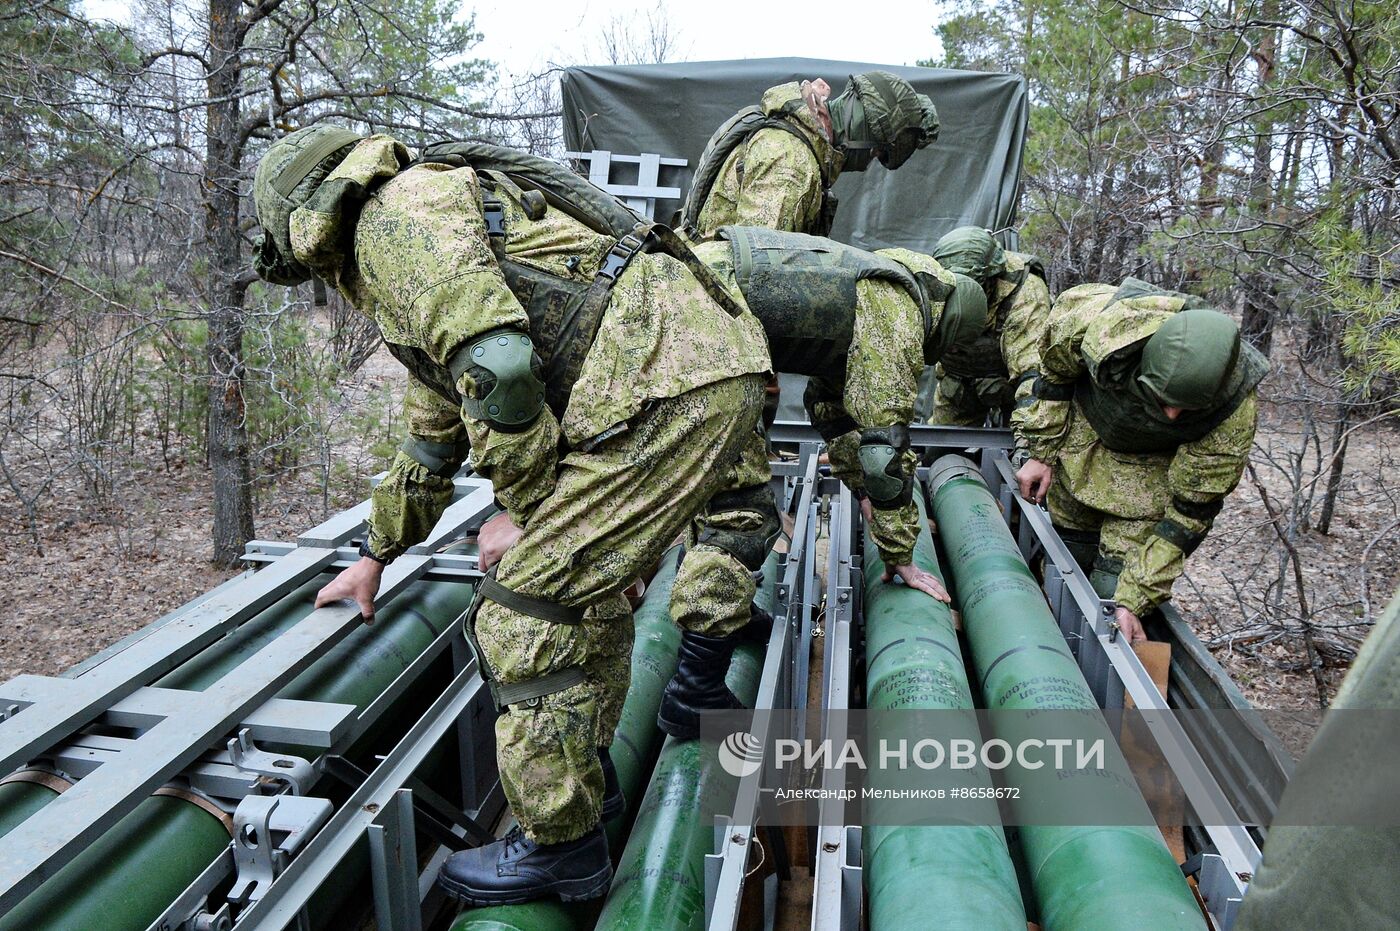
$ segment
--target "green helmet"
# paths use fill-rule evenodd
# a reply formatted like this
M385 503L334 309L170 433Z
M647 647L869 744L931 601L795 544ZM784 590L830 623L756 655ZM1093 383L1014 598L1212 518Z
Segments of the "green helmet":
M925 362L931 364L939 360L951 349L968 344L985 330L988 317L988 303L980 283L962 274L955 274L955 283L952 292L945 298L943 312L935 329L925 340L924 351Z
M846 170L864 170L873 154L889 170L897 169L917 150L928 146L937 139L940 127L936 109L928 96L917 92L906 80L888 72L874 71L849 77L848 85L842 94L828 102L838 143L847 156Z
M253 189L256 213L263 232L254 265L259 276L275 284L294 285L311 278L311 271L295 259L290 240L290 218L292 213L308 201L316 189L361 139L359 135L343 128L321 124L299 130L276 142L262 158L256 170Z
M938 239L932 256L947 270L973 278L982 284L1005 273L1007 268L1005 251L988 230L974 226L963 226L953 230Z
M1240 352L1240 334L1238 324L1218 311L1209 309L1192 309L1176 312L1147 340L1142 352L1139 382L1160 404L1191 410L1209 409L1219 401L1233 371Z

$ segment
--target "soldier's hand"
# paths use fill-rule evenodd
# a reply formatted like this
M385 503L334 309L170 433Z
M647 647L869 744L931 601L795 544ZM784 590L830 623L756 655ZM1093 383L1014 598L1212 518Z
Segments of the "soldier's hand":
M1141 622L1138 616L1124 607L1120 606L1116 608L1115 619L1122 635L1126 637L1129 644L1146 641L1147 638Z
M860 500L860 508L866 522L869 523L873 517L873 505L868 497L862 497Z
M1030 459L1015 473L1020 493L1024 498L1038 505L1044 501L1053 481L1054 471L1052 466L1035 459Z
M366 624L373 624L375 617L374 599L379 589L384 565L370 557L361 557L358 561L340 573L336 578L321 589L316 596L315 607L319 608L343 600L353 600L358 606Z
M523 530L514 524L508 513L502 512L485 522L480 529L477 536L479 568L484 572L499 562L512 545L521 537Z
M923 592L937 600L946 603L950 603L951 599L949 594L943 585L936 576L914 565L898 565L891 570L887 565L883 575L883 581L890 582L896 574L910 587Z

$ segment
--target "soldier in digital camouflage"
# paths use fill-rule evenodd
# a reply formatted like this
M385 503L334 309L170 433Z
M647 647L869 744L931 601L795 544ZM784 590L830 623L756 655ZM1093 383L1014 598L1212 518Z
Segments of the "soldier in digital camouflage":
M376 491L361 559L322 590L316 604L353 597L369 622L384 565L425 537L452 499L452 476L469 455L474 469L490 480L512 538L488 547L488 527L482 530L483 569L489 548L503 556L482 584L467 626L502 713L495 726L502 786L520 825L502 841L452 856L438 880L451 895L478 904L517 902L552 894L568 900L596 897L607 890L612 868L600 819L620 813L622 801L607 753L627 690L632 626L623 588L655 562L754 446L769 362L759 323L710 280L703 266L685 252L603 233L517 185L503 172L474 169L450 158L413 163L405 146L384 134L365 138L331 127L311 127L276 143L260 163L253 190L264 235L256 267L267 280L290 285L316 277L332 285L376 323L388 347L410 372L404 405L409 438Z
M721 224L741 223L783 230L827 231L835 203L827 191L841 169L862 170L876 157L893 170L937 137L938 123L933 104L901 78L882 71L852 76L845 94L829 101L830 87L821 80L781 85L765 93L762 106L749 108L724 123L706 146L681 213L684 228L697 241L714 235ZM764 558L780 527L770 488L766 446L753 444L707 506L703 527L689 547L678 573L672 604L674 618L683 630L677 671L665 691L658 716L658 726L673 737L698 737L700 712L741 707L723 681L734 649L745 637L766 637L771 618L751 602ZM769 401L777 403L776 379L769 386Z
M980 336L946 354L921 390L921 412L932 424L981 427L989 413L999 413L1005 425L1016 402L1029 403L1031 384L1039 369L1039 344L1052 304L1043 264L1033 256L1003 249L987 229L971 226L958 228L940 238L933 251L934 258L948 270L971 277L983 287L988 301L988 325Z
M868 252L822 238L749 227L726 227L717 231L717 240L697 246L697 253L722 279L733 283L764 327L775 369L811 376L803 400L813 424L826 440L833 471L862 502L872 535L891 574L943 601L949 597L936 577L913 566L912 554L919 530L919 515L911 496L916 459L908 441L921 371L971 339L985 327L986 305L981 287L971 279L949 272L930 257L899 248Z
M1047 504L1053 521L1101 595L1117 602L1116 624L1132 640L1144 639L1140 617L1168 598L1186 559L1206 536L1226 497L1238 484L1252 445L1257 417L1256 387L1269 370L1267 360L1241 338L1236 322L1189 296L1162 290L1130 277L1122 285L1084 284L1059 295L1040 343L1040 376L1034 381L1031 403L1013 412L1013 427L1027 457L1016 474L1022 495Z
M695 253L762 322L775 368L813 376L806 398L813 421L828 439L833 470L860 498L890 574L942 601L949 597L937 577L913 565L912 553L920 519L911 495L915 461L908 437L919 374L928 362L982 329L986 303L976 282L944 271L929 257L898 249L873 254L823 238L751 227L726 227L716 231L716 240L698 245ZM734 649L745 637L768 636L767 618L734 609L733 591L751 597L755 583L746 573L759 569L779 527L765 448L755 445L710 504L705 528L686 554L678 580L688 571L698 571L713 584L689 588L704 600L673 596L672 604L682 631L678 671L663 692L657 723L667 734L685 739L698 736L703 711L741 707L723 681Z
M742 225L829 236L836 203L829 190L842 171L864 171L875 158L891 170L897 169L916 151L934 143L940 131L936 109L927 96L916 92L907 81L885 71L851 75L843 94L833 98L829 84L821 79L779 85L765 91L760 105L739 112L718 129L701 155L682 213L682 225L693 235L706 239L722 226Z

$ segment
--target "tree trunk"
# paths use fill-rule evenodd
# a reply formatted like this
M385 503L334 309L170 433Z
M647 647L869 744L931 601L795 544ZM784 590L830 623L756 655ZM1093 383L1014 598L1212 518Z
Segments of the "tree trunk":
M237 283L242 260L239 227L239 191L241 151L238 89L241 70L239 0L209 0L209 54L206 159L203 181L208 268L208 323L207 354L209 378L208 450L213 482L213 529L214 561L224 566L236 565L244 543L254 535L250 455L245 416L243 340L243 288Z
M1244 278L1245 296L1241 324L1241 336L1266 357L1270 355L1276 312L1271 285L1268 276L1251 274Z
M1349 438L1346 433L1349 424L1350 406L1343 408L1342 416L1335 422L1331 442L1332 456L1321 514L1317 526L1318 532L1323 535L1330 535L1330 528L1334 516L1344 470Z
M1256 260L1263 266L1260 271L1246 275L1244 283L1245 301L1241 327L1243 337L1266 356L1270 353L1277 308L1276 294L1271 276L1268 271L1269 260L1262 257ZM1250 188L1250 212L1262 222L1268 218L1273 208L1272 171L1274 117L1266 109L1256 120ZM1258 74L1258 99L1265 101L1275 81L1278 30L1266 27L1260 34L1254 56ZM1265 2L1263 15L1265 19L1277 19L1278 7L1277 0Z

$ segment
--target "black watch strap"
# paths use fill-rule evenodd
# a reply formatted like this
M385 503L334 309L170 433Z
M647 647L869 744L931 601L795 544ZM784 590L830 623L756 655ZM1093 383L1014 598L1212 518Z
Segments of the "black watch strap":
M390 560L377 555L369 548L367 540L360 542L358 551L360 556L369 558L383 565L387 565Z

